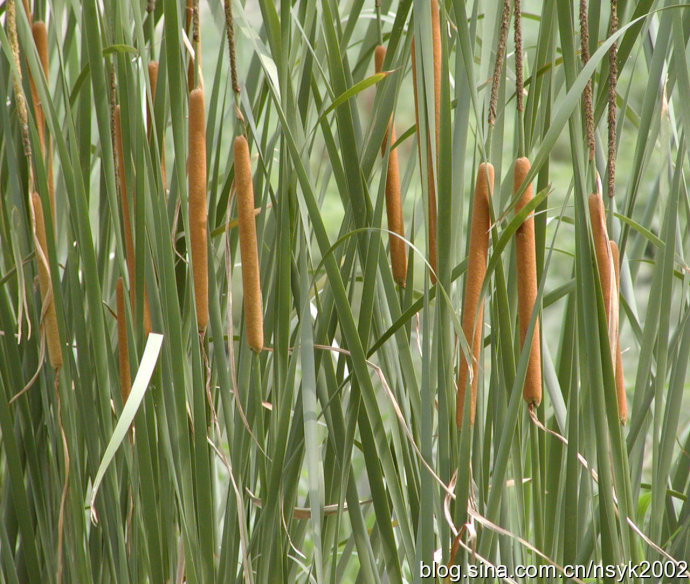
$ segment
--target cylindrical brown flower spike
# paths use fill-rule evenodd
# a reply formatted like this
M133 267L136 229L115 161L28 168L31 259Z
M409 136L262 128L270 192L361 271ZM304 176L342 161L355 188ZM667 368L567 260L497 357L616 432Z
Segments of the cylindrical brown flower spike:
M50 138L46 139L45 130L45 116L42 104L41 104L33 77L29 74L30 89L34 106L34 113L41 151L46 167L47 178L51 217L54 227L55 221L54 180L53 178L52 145ZM45 23L41 21L34 21L32 24L32 34L44 75L48 80L49 70L49 65L47 31Z
M462 326L464 335L470 346L472 361L472 372L469 419L470 425L474 423L476 406L477 386L477 373L482 341L483 317L483 302L479 300L487 266L490 220L490 205L489 198L493 190L494 180L494 167L489 163L481 163L478 168L471 220L471 226L462 314ZM456 421L459 428L462 424L466 387L469 369L465 354L460 350L457 390Z
M392 233L389 237L389 243L393 276L396 283L404 288L406 283L407 265L407 259L404 241L400 238L404 237L404 227L401 202L398 157L397 149L391 149L389 154L385 190L388 228ZM377 73L381 72L386 50L382 45L378 45L375 50L375 69ZM396 138L395 131L392 121L389 121L388 128L381 148L383 157L385 154L387 142L390 136L390 144L394 145Z
M32 213L32 220L36 246L36 254L38 266L38 275L42 301L42 311L41 320L46 340L49 361L52 367L57 370L62 367L62 358L57 321L50 270L48 260L47 244L44 213L40 196L35 192L31 195Z
M257 242L254 208L254 199L250 157L248 144L245 136L238 136L234 142L234 159L236 198L238 221L240 250L242 265L242 275L244 302L245 330L248 346L257 353L263 349L263 317Z
M615 340L616 344L615 378L617 394L618 415L621 424L625 424L627 420L627 402L621 352L619 330ZM616 287L615 292L617 300L620 288L619 255L619 251L615 241L609 241L610 248L614 267ZM619 302L614 301L614 308L617 313Z
M118 354L120 385L122 402L123 406L126 403L131 389L131 381L128 348L125 308L123 279L121 277L117 280L116 287L117 321L118 341Z
M442 51L439 8L437 0L430 0L432 35L432 52L434 68L434 83L435 141L436 151L438 156L440 124L440 93L442 61ZM433 285L436 281L437 259L437 244L436 240L437 228L436 185L434 179L434 169L431 154L431 144L429 136L427 143L428 156L426 162L428 181L428 216L429 226L428 259L431 270L431 281ZM419 130L420 120L416 76L415 39L412 39L411 53L416 123ZM417 135L420 163L420 173L423 166L422 152L418 129Z
M518 228L515 235L517 268L518 320L521 346L523 347L527 330L537 295L537 278L534 218L531 213ZM529 359L523 389L523 398L529 404L540 405L542 393L540 341L539 321L537 317L531 343ZM513 193L517 193L530 169L530 162L526 157L516 159L514 170ZM532 185L529 184L515 205L515 212L517 213L533 199Z
M615 344L617 325L617 314L614 319L612 311L612 296L615 290L615 277L613 271L613 266L607 230L603 200L600 194L591 193L588 200L592 231L601 288L603 297L611 355L611 362L615 364Z
M207 221L206 182L206 148L204 92L200 87L191 91L189 98L189 166L188 170L189 192L189 212L190 240L198 331L204 331L208 323Z

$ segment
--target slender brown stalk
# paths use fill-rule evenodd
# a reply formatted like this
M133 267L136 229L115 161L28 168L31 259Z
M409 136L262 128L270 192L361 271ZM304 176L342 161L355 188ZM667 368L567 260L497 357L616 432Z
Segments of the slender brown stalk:
M436 281L437 261L437 221L436 188L434 173L434 168L431 145L430 132L427 132L426 159L428 190L427 200L429 225L428 230L428 259L431 270L431 281L433 285ZM430 0L432 35L432 52L434 68L434 107L435 141L437 156L438 152L440 126L440 109L442 57L442 50L439 9L437 0ZM413 38L411 49L412 67L416 121L418 130L420 121L418 98L415 51L415 42ZM421 170L423 157L419 130L417 134Z
M208 323L207 221L206 180L206 150L204 93L202 88L196 88L189 94L189 163L188 167L190 244L191 250L197 321L199 331L204 331Z
M42 304L41 324L45 335L50 365L57 371L62 367L62 358L57 320L54 301L50 269L48 261L47 241L45 227L45 220L41 198L35 191L31 196L32 222L38 267L39 288L41 292Z
M125 308L123 279L121 277L117 279L116 288L117 321L118 341L118 352L119 372L121 395L123 406L127 401L131 388L131 381L129 360Z
M469 422L474 425L477 392L478 366L482 341L483 317L483 303L480 299L481 290L486 272L490 223L490 205L489 198L493 190L494 178L494 167L489 163L480 163L477 175L472 212L462 315L463 333L470 346L472 362L472 369ZM456 421L458 428L462 424L465 396L469 370L468 362L461 350L458 374L456 412Z
M521 113L525 110L523 102L524 98L523 66L521 18L521 5L520 0L514 0L514 32L515 54L516 88L516 107L518 112Z
M254 199L250 157L248 144L245 136L238 136L234 142L234 163L240 250L242 265L242 275L244 302L245 330L248 346L257 353L263 349L263 317L256 231L254 209Z
M627 420L627 402L620 344L619 326L615 337L616 347L615 376L619 422L625 424ZM615 293L615 301L614 303L616 314L619 307L618 298L620 287L619 249L614 241L609 241L610 250L614 267L616 288Z
M398 157L397 149L391 149L389 154L385 190L388 229L392 232L389 236L389 243L393 276L396 283L404 288L406 283L407 265L407 260L404 241L404 227L401 202ZM381 148L383 157L385 154L388 137L392 146L395 142L396 138L394 125L391 118ZM375 50L375 69L377 73L381 72L386 50L384 46L378 45Z
M529 323L537 297L537 277L534 218L531 213L518 228L515 235L516 245L518 308L518 318L521 346L524 346L525 339ZM529 404L540 405L542 394L540 340L539 320L537 316L531 343L529 358L523 390L523 398ZM513 190L516 195L530 169L530 161L523 157L515 160ZM516 213L532 200L533 195L531 182L516 203L515 209Z

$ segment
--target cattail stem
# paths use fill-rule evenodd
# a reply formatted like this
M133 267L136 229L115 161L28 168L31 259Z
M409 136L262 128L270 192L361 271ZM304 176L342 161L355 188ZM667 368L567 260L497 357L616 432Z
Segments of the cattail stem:
M196 88L189 94L189 166L188 170L189 192L189 217L191 254L198 330L204 332L208 323L208 282L207 249L207 213L206 190L206 150L204 93L202 88Z
M387 218L389 231L393 232L389 236L389 243L393 276L396 283L404 288L406 283L407 265L407 259L404 241L404 227L401 202L398 157L397 149L391 149L389 153L385 190ZM386 146L389 139L392 147L396 139L394 126L391 118L382 145L382 156L385 156ZM379 44L375 50L375 69L377 73L381 72L386 52L386 48Z
M470 424L474 424L476 405L479 357L482 343L483 315L483 301L480 302L481 289L486 273L490 223L490 205L489 198L493 190L494 178L494 167L489 163L481 163L478 170L474 194L469 243L462 316L462 326L464 335L470 345L472 364L472 371L469 418ZM456 410L456 421L458 428L462 424L465 396L469 370L467 359L461 354L459 365Z
M123 280L121 277L117 279L116 288L117 321L118 341L118 354L120 385L122 402L123 406L127 401L131 388L131 381L129 359L125 309L124 290Z
M531 213L518 228L515 236L517 269L518 319L521 346L524 346L525 339L530 319L536 302L537 292L537 278L534 218ZM529 404L540 405L542 394L539 321L537 317L531 342L529 358L523 390L523 398ZM530 169L529 159L523 157L516 160L514 170L513 191L516 195ZM515 208L516 214L533 199L532 185L529 184L516 203Z
M521 5L520 0L514 0L514 32L515 54L516 88L516 106L518 118L517 130L518 134L518 146L519 152L522 156L525 150L524 143L524 129L523 125L524 109L524 94L522 42L521 15Z
M59 370L62 365L62 358L54 299L48 256L44 213L41 198L35 191L31 196L32 222L38 267L39 285L42 301L41 322L45 335L48 352L49 361L54 370Z
M254 199L250 157L248 144L245 136L238 136L234 142L234 163L240 250L242 265L242 276L244 299L245 330L248 346L257 353L263 349L263 318L256 230L254 214Z
M616 346L615 377L619 420L621 424L625 424L627 420L627 402L620 344L620 324L618 316L616 317L617 326L615 342ZM615 313L618 315L619 307L618 297L619 297L620 286L619 251L616 243L612 239L609 243L614 269L616 289L615 290L615 299L613 302Z

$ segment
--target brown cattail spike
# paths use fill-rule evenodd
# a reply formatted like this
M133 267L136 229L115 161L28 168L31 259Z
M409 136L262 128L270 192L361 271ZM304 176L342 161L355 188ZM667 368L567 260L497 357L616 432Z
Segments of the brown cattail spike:
M46 170L51 216L53 223L55 227L55 212L54 187L52 157L52 144L50 139L46 140L45 123L45 114L41 103L33 76L29 73L29 83L34 109L34 114L42 157L46 164ZM34 21L32 25L32 33L42 70L47 81L49 72L49 66L47 32L45 23L41 21Z
M440 126L440 95L442 55L442 50L439 9L437 0L430 0L432 35L432 52L434 68L434 106L435 140L436 152L438 153ZM437 227L436 186L434 176L434 168L431 150L430 130L428 133L426 165L428 180L428 214L429 226L428 259L431 270L431 280L432 284L436 283L437 260L437 245L436 241ZM415 109L417 128L419 128L420 120L417 86L415 43L413 38L411 51ZM422 150L419 131L417 135L421 169L423 163Z
M612 363L615 363L615 345L613 341L616 336L617 320L614 324L612 309L612 297L615 290L615 282L613 266L607 230L603 200L600 194L591 193L588 200L591 224L599 276L602 292L607 323L608 336L611 350Z
M389 243L393 276L396 283L404 288L406 283L407 265L407 260L404 241L404 227L401 202L399 172L397 149L391 149L389 154L385 190L388 227L390 232ZM377 73L381 72L386 50L382 45L378 45L375 50L375 69ZM381 148L383 157L385 154L387 141L390 136L391 147L395 142L396 138L393 124L390 120Z
M478 365L482 340L483 318L483 302L480 302L480 294L486 272L490 223L490 203L489 198L493 190L494 180L494 167L489 163L481 163L478 170L473 203L463 305L462 318L463 333L470 346L472 362L472 372L469 419L470 425L474 423L476 406ZM461 351L458 375L458 385L456 409L456 422L459 428L462 423L466 387L469 370L467 359Z
M242 265L242 275L244 302L245 330L248 346L257 353L263 349L263 318L256 230L254 214L254 199L250 157L248 143L244 136L238 136L234 142L234 163L240 250Z
M32 210L32 220L35 240L36 254L38 265L39 286L41 291L42 305L41 323L45 334L49 360L52 367L56 370L60 369L62 365L62 358L57 321L50 270L48 260L47 243L44 214L41 198L35 191L31 196Z
M615 378L617 394L618 415L621 424L625 424L627 420L627 402L620 344L620 335L618 329L615 341L616 345ZM613 301L615 313L618 313L619 305L618 298L620 287L619 252L617 245L614 241L609 241L610 249L614 268L616 288L615 291L615 297Z
M189 101L189 167L188 171L189 189L189 212L190 240L198 330L204 332L208 323L208 283L207 260L207 213L206 190L206 148L204 92L200 87L190 92Z
M118 341L118 351L119 371L121 395L123 406L127 401L131 387L131 381L128 348L125 307L123 279L121 277L117 280L116 287L117 321Z
M534 217L531 213L516 231L517 286L518 296L518 320L521 346L523 346L532 312L536 301L537 291L537 280ZM529 358L523 390L523 398L529 404L540 405L542 394L539 321L537 317L531 342ZM516 160L514 170L513 191L516 195L530 169L530 161L523 157ZM516 213L532 200L533 195L531 182L517 201L515 207Z

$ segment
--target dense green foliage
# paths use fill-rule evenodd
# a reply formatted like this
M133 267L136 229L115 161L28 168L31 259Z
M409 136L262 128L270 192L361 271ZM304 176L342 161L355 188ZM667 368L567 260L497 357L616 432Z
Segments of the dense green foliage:
M589 62L581 58L579 6L567 1L522 2L524 113L516 110L516 63L512 31L498 76L495 124L487 123L504 2L440 0L441 45L440 124L436 128L431 7L425 0L235 1L232 6L239 95L233 91L224 2L200 0L202 66L190 75L205 87L208 220L208 328L198 333L188 211L188 61L195 39L181 0L4 1L0 11L0 356L0 582L257 582L419 582L421 565L519 565L616 564L690 559L690 422L685 394L690 345L690 201L684 174L690 170L685 134L690 128L690 9L673 0L617 1L619 33L609 34L610 3L588 2ZM455 424L458 361L471 353L460 322L476 168L486 160L496 167L487 273L481 289L484 321L475 424ZM615 40L618 50L616 196L604 196L608 234L620 249L620 337L629 423L619 424L615 381L587 202L601 178L606 191L608 52ZM245 333L232 145L239 133L249 138L263 307L264 351L250 351ZM543 400L532 413L521 397L530 349L520 350L515 232L534 210L539 291L526 336L540 326ZM407 259L406 287L397 286L391 274L385 200L386 169L392 147L399 153ZM133 384L125 409L121 389L115 289L118 278L125 278L125 330ZM50 176L54 179L55 223L46 210L47 253L36 247L29 196L35 191L50 210ZM528 156L536 198L514 214L513 161ZM436 183L437 282L433 285L426 262L429 180ZM50 367L44 332L49 302L56 311L62 367ZM25 6L47 24L48 74L44 77ZM593 81L594 159L589 161L582 90ZM124 167L120 175L112 113L119 103ZM410 46L414 36L419 121L415 123ZM50 268L52 294L38 290L39 264ZM374 75L375 45L387 46L382 74ZM148 88L148 63L160 62L155 95ZM381 149L391 114L398 138ZM132 232L132 259L128 260L127 224ZM148 311L153 334L145 335Z

